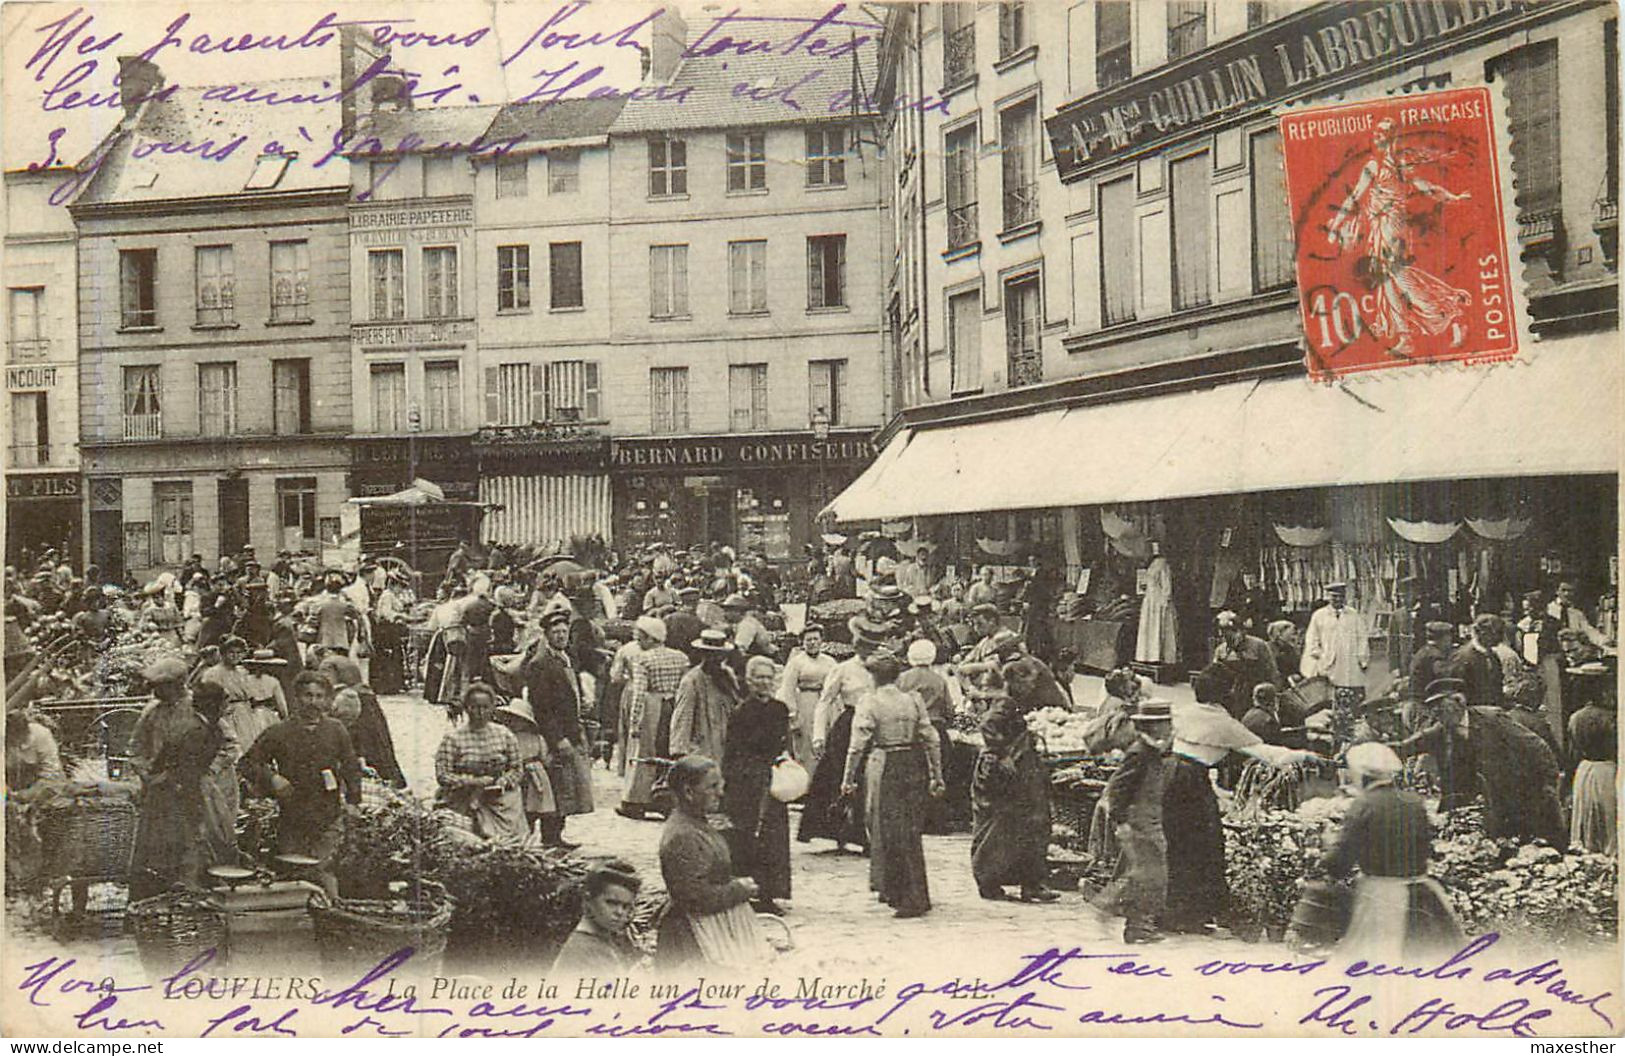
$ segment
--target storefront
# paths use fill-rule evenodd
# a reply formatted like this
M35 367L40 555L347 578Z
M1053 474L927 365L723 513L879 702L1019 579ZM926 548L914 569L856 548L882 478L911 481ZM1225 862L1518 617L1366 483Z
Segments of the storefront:
M822 440L810 432L694 437L617 438L611 443L610 457L616 545L626 547L660 541L679 548L721 542L742 551L757 550L773 561L795 560L816 535L816 514L830 498L855 479L873 456L869 430L836 430Z
M508 545L530 545L548 550L575 551L570 540L596 536L607 540L613 532L611 485L608 470L610 444L606 437L581 427L512 426L482 428L472 442L479 466L478 499L493 507L485 522L486 538Z
M82 530L81 479L77 473L19 473L14 471L6 475L6 560L9 565L21 565L25 555L35 558L47 548L55 548L58 552L76 560L80 552Z
M1596 342L1556 339L1511 364L1423 367L1347 379L1336 387L1285 374L1128 400L1100 396L989 420L903 429L892 437L871 468L830 507L840 522L913 522L889 532L932 544L932 575L989 563L1013 587L1032 557L1058 575L1056 645L1073 647L1090 667L1155 659L1176 679L1207 661L1215 613L1229 608L1252 620L1255 629L1284 616L1301 627L1331 581L1344 581L1372 636L1371 686L1406 664L1415 613L1465 623L1477 611L1516 613L1518 596L1572 578L1589 609L1616 595L1620 364L1614 351ZM1532 407L1565 407L1536 431L1520 427ZM1115 623L1107 648L1085 623ZM1147 603L1172 615L1141 621ZM1147 635L1173 640L1171 651L1148 642Z
M352 464L349 483L350 494L356 497L376 497L392 494L408 487L416 479L426 479L439 486L449 501L476 501L479 490L479 470L471 435L435 435L380 438L372 437L351 437Z

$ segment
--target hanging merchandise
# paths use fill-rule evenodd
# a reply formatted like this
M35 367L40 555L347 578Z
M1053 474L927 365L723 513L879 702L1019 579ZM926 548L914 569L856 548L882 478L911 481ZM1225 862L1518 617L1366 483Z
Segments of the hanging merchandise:
M976 542L979 549L985 554L996 557L1005 558L1013 557L1020 553L1024 546L1017 540L996 540L984 538L978 538Z
M1509 541L1518 539L1525 535L1533 523L1533 519L1525 517L1511 517L1499 519L1480 519L1468 517L1465 522L1471 530L1481 538L1493 541Z
M1153 548L1154 556L1144 571L1145 589L1141 606L1135 660L1143 662L1168 664L1177 661L1178 645L1178 621L1173 602L1172 572L1168 560Z
M1442 523L1423 521L1410 521L1390 516L1386 520L1394 532L1408 542L1421 545L1434 545L1445 542L1452 538L1460 531L1461 525L1459 521Z
M1332 529L1328 527L1309 527L1274 524L1273 528L1277 537L1288 546L1299 548L1310 548L1324 545L1332 540Z

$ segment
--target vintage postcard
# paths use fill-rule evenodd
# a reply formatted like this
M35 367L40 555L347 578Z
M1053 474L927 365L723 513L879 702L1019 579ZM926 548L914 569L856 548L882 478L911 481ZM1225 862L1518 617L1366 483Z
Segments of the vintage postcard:
M130 1044L171 1038L1004 1037L1581 1038L1625 1032L1620 942L1617 616L1622 400L1618 309L1619 9L1607 0L832 2L49 2L4 3L5 859L0 1034Z

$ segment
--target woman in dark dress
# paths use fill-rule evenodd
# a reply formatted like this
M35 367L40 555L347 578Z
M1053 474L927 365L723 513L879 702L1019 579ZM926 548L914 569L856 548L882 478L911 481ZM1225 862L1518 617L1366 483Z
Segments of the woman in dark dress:
M984 747L978 758L972 784L973 826L971 850L972 872L983 899L1006 900L1005 886L1019 885L1021 902L1054 902L1059 896L1046 889L1050 827L1049 774L1024 717L1035 705L1037 687L1022 660L1015 659L1004 668L1010 694L997 701L980 726Z
M945 790L937 732L920 695L899 688L897 681L902 665L891 653L879 652L867 664L877 686L856 707L852 740L845 764L845 792L856 794L857 775L861 769L866 779L866 823L870 848L870 886L900 919L922 916L931 906L921 837L925 826L928 799L939 799Z
M787 806L769 794L774 763L789 752L789 719L787 707L773 696L777 679L773 663L765 657L754 657L747 663L746 698L730 716L721 767L725 783L723 806L735 835L730 842L735 872L754 877L760 891L755 909L775 914L783 911L774 900L791 896L790 846Z
M364 767L375 772L379 779L394 788L405 788L407 783L398 762L387 720L376 695L364 680L358 662L341 655L330 655L322 660L317 670L334 686L333 715L344 724L351 737L354 749Z
M839 714L829 725L823 750L814 770L807 795L803 799L803 815L797 834L799 842L807 843L816 838L834 840L839 851L850 844L866 850L868 845L865 827L864 782L860 779L855 781L856 793L843 797L841 788L844 768L851 741L855 706L842 706ZM873 654L879 644L877 640L861 636L854 636L855 656L861 661ZM842 669L853 662L848 660L836 665L826 680L826 692L830 692L828 679L837 679L847 673ZM864 675L861 684L867 686L871 681Z
M722 806L724 782L717 764L705 757L692 754L676 761L667 778L676 807L664 823L659 846L660 869L671 904L660 922L654 960L657 971L705 964L707 959L697 928L704 928L709 918L721 917L757 897L758 891L755 880L734 876L727 840L709 824L708 815Z

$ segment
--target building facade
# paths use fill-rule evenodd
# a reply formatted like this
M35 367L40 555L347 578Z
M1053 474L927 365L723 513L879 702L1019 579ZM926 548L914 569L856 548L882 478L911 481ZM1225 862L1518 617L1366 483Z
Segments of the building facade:
M50 193L70 174L61 169L6 172L7 219L4 266L8 319L5 368L8 428L6 460L6 562L18 566L25 552L32 556L50 547L72 560L80 557L83 538L82 494L78 445L78 380L75 231L66 209L49 204Z
M817 510L868 460L868 437L884 419L886 379L879 347L886 200L869 104L850 87L873 82L874 44L840 57L705 55L680 20L669 16L657 25L648 79L665 97L632 98L609 131L612 358L604 374L617 542L730 543L789 559L814 537Z
M241 133L265 143L267 115L208 103L201 88L162 92L162 73L137 59L124 64L125 117L83 169L91 169L71 210L77 229L81 441L89 522L88 558L108 575L144 577L199 553L210 557L252 546L262 560L279 551L318 553L325 538L337 537L338 506L348 497L350 391L348 173L287 154L258 155L242 148L210 164L160 163L152 143L181 141L227 143Z
M890 12L880 77L895 200L888 282L889 332L901 412L889 423L875 468L834 504L840 520L908 519L962 563L1001 563L1001 555L1039 555L1064 569L1089 606L1137 590L1154 550L1171 568L1181 626L1177 665L1205 657L1215 610L1267 595L1273 614L1306 615L1321 582L1348 577L1376 635L1387 637L1415 601L1498 610L1514 590L1543 586L1562 568L1595 597L1614 591L1619 387L1617 237L1618 134L1617 13L1604 3L1339 4L1096 2L896 5ZM1291 215L1284 177L1280 121L1300 108L1481 86L1491 93L1511 256L1486 282L1510 275L1527 311L1517 360L1499 365L1405 365L1326 386L1307 377L1309 296L1295 282L1300 240L1327 237L1324 221ZM1518 538L1464 534L1426 553L1401 533L1418 523L1521 525ZM1131 629L1107 660L1139 658ZM1029 142L1028 95L1037 99L1042 135Z

